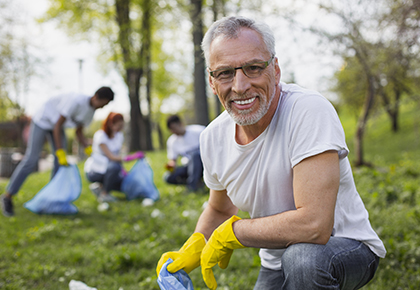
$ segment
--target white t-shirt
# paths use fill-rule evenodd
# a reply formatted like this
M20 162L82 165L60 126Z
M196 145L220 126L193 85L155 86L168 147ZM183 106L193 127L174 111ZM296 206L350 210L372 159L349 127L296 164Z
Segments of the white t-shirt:
M169 160L176 160L179 156L188 157L188 153L195 150L199 149L200 144L199 140L201 132L205 129L205 126L199 125L189 125L185 127L186 131L184 135L180 136L173 134L168 138L167 143L167 156Z
M117 132L113 138L109 138L107 134L102 130L98 130L94 135L93 139L92 148L92 155L86 160L84 168L85 173L92 172L103 174L105 173L108 165L109 160L100 147L101 144L105 144L111 152L112 154L117 155L119 154L123 144L124 138L122 132Z
M72 93L55 96L49 99L35 115L33 119L34 123L45 130L52 130L61 115L66 118L64 125L64 127L69 128L76 127L80 125L86 127L91 123L95 110L90 104L90 96Z
M361 241L380 257L385 257L386 251L382 242L372 228L369 221L367 212L355 186L348 157L348 150L343 129L337 114L330 102L318 93L303 89L296 85L282 84L282 92L277 109L270 124L263 133L247 145L239 145L235 140L235 124L226 111L211 123L201 135L200 146L204 169L204 179L207 186L215 190L226 190L229 197L238 208L249 213L252 218L264 217L295 209L293 190L293 167L304 159L329 150L337 150L340 161L340 184L336 204L333 236L350 238ZM285 249L260 249L261 265L270 269L277 270L281 268L280 258Z

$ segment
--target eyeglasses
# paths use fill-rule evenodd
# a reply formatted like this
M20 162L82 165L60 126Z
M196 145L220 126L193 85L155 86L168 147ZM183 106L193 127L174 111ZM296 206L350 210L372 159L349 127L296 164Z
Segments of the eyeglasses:
M243 73L249 78L256 78L262 75L262 73L267 66L271 63L275 56L273 56L267 61L257 62L234 68L225 68L217 70L211 71L209 72L211 76L221 83L226 83L231 82L234 78L236 74L236 70L241 69L242 69Z

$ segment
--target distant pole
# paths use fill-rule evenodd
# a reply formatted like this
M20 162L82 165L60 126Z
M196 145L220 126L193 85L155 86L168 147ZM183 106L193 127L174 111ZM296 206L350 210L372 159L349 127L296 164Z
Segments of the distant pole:
M79 65L79 93L82 93L83 87L83 79L82 72L83 62L84 60L82 59L78 59Z

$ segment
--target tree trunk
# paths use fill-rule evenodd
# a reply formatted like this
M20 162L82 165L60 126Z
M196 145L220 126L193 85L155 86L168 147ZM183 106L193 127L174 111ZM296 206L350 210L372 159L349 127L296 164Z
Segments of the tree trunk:
M398 87L394 89L395 98L395 102L392 109L392 114L391 118L392 126L392 131L395 133L399 131L399 121L398 123L399 115L399 105L402 93L400 89Z
M219 14L221 14L221 18L222 17L226 16L225 5L225 1L223 0L213 0L213 4L212 8L213 14L213 22L217 21L219 18ZM219 99L217 95L214 95L215 105L215 110L216 116L220 115L222 111L222 106Z
M165 149L165 141L163 137L163 133L161 127L159 123L156 123L156 127L158 135L159 145L159 149L161 150Z
M130 133L129 152L141 150L143 146L141 146L140 140L141 132L144 132L144 128L142 120L143 118L142 113L140 109L139 92L140 82L140 78L142 74L142 71L137 69L126 69L127 83L129 91L130 107Z
M151 5L150 0L145 0L143 3L143 24L142 28L143 32L143 44L145 59L146 88L146 97L148 105L148 115L144 116L145 128L146 129L145 134L146 139L145 142L145 150L153 150L152 135L152 126L151 117L152 113L151 98L152 71L151 68L151 14Z
M371 165L369 163L365 162L364 157L364 149L363 142L365 130L370 111L373 105L375 93L375 85L373 76L368 76L368 89L364 104L362 113L358 121L357 126L357 130L355 136L355 147L356 161L355 166Z
M119 29L118 40L120 45L123 58L123 65L126 72L126 78L125 80L128 87L130 104L130 135L129 150L131 151L146 150L150 148L151 137L150 130L147 129L147 123L142 114L140 104L140 80L143 74L143 56L145 51L143 42L137 54L135 53L130 40L130 34L132 30L130 18L130 0L115 0L116 13L116 19Z
M209 122L208 105L206 92L205 69L205 63L204 58L202 54L201 47L201 43L203 36L202 6L202 0L191 0L192 9L190 15L192 23L192 29L194 49L194 103L196 123L206 126Z
M395 98L394 104L391 103L387 93L386 93L382 87L379 87L379 93L384 103L385 109L390 119L392 132L396 133L399 129L398 119L399 113L399 103L401 95L401 91L397 86L394 90Z

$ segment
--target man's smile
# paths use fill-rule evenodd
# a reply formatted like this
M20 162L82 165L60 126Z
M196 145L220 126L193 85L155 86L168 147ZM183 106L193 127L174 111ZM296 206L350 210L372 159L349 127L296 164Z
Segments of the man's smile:
M251 103L255 101L256 97L254 97L249 99L243 100L233 100L234 103L240 105L246 105Z

